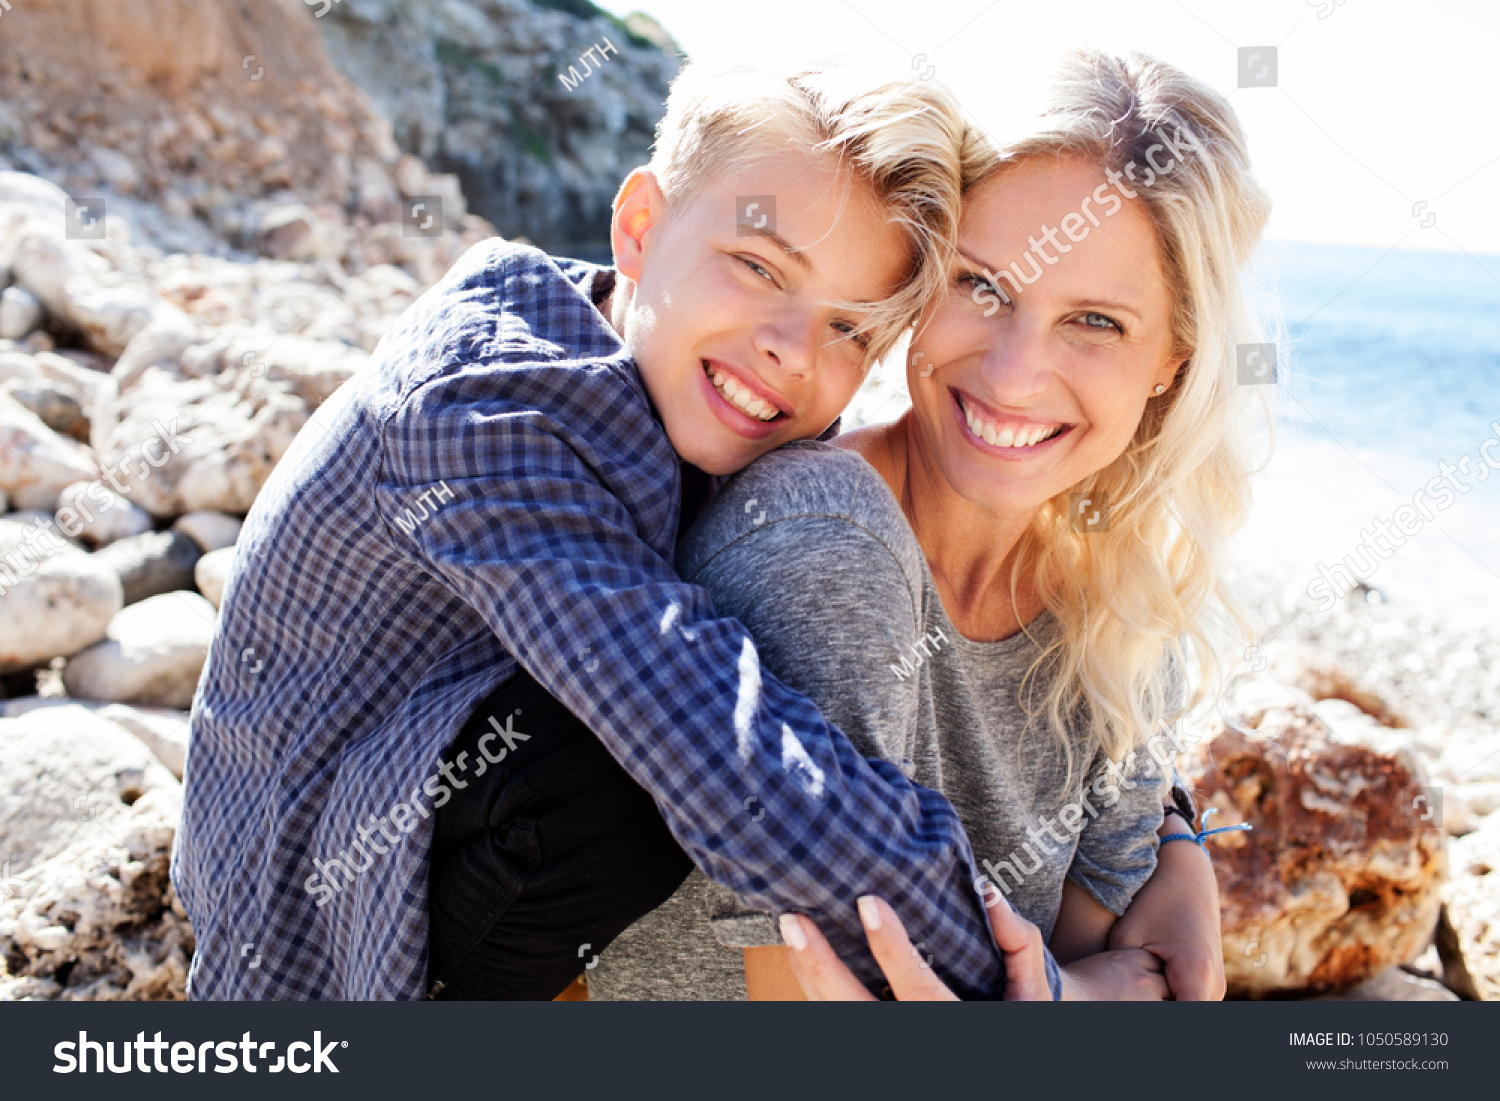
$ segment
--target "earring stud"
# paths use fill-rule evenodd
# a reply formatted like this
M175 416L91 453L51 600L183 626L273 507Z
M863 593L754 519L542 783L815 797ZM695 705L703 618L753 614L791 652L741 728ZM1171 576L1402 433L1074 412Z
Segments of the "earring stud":
M1154 394L1158 396L1165 392L1166 388L1165 384L1157 384L1154 388Z

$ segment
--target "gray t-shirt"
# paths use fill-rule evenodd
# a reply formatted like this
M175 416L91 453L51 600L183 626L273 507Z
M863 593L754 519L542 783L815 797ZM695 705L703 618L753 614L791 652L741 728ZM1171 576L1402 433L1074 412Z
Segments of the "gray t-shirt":
M1120 772L1110 772L1102 759L1078 762L1070 784L1064 749L1039 716L1028 731L1020 696L1023 680L1056 623L1045 611L1022 632L996 642L974 642L959 635L941 605L927 563L898 503L876 471L857 454L821 443L801 441L768 454L729 482L678 546L677 565L683 578L707 589L721 615L737 618L754 638L763 667L812 700L866 757L883 757L951 800L971 840L981 871L1000 884L1018 911L1051 938L1065 879L1071 878L1118 916L1154 870L1163 800L1151 758ZM777 925L695 870L668 902L627 929L587 973L591 1000L744 999L746 994L741 948L782 943ZM1034 675L1026 691L1040 701L1046 681Z

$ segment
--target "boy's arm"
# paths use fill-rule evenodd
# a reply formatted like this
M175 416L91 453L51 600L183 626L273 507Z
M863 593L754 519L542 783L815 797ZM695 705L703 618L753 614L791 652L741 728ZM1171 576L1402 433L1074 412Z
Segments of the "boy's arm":
M639 535L638 518L652 507L646 498L675 491L675 483L641 486L644 476L630 466L661 462L660 455L611 452L611 416L645 417L646 410L589 407L562 394L560 367L539 402L476 394L473 377L447 376L407 396L382 427L381 506L391 518L420 498L436 508L413 525L385 519L388 535L481 614L508 652L595 732L625 769L652 794L674 835L698 866L753 906L770 912L803 911L819 923L862 981L877 985L880 973L865 943L853 900L869 892L889 900L918 941L925 941L944 979L965 997L998 996L1004 989L1003 967L982 912L972 851L952 807L940 795L914 785L889 762L868 761L805 700L762 669L751 638L736 621L717 617L704 591L681 581L666 558ZM586 396L587 375L577 371L574 389Z

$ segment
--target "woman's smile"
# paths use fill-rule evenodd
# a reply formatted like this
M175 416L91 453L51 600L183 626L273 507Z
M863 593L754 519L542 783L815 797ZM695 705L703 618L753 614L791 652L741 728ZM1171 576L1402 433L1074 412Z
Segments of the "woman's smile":
M1074 425L1064 422L1009 416L1002 414L955 387L949 387L949 393L960 424L969 442L983 450L1008 458L1029 458L1039 454L1070 433Z

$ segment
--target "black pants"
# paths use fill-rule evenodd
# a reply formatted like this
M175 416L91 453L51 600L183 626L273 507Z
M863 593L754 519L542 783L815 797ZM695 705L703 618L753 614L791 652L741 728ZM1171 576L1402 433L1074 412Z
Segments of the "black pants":
M693 867L668 830L650 796L630 778L584 725L522 669L479 705L444 757L463 786L435 814L436 834L429 883L429 996L440 999L550 999L562 992L627 926L665 902Z

